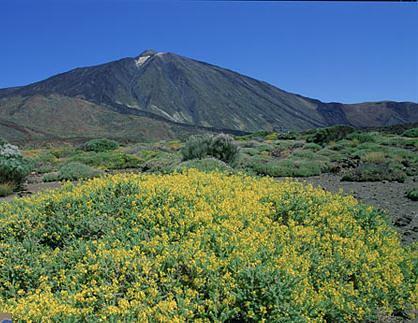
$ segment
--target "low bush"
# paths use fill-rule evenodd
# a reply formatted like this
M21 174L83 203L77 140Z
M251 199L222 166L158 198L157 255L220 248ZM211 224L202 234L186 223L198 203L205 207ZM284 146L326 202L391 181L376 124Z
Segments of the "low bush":
M406 178L405 172L398 168L388 163L373 164L365 163L356 168L349 171L342 176L342 181L353 181L357 182L370 181L380 181L384 180L393 181L404 182Z
M181 141L177 140L172 140L174 141L170 141L167 143L167 147L168 147L170 151L174 151L175 152L180 150L183 145L182 145Z
M335 195L309 185L292 181L277 182L273 179L190 171L183 174L167 175L144 175L122 174L94 179L77 186L67 184L63 189L8 203L0 203L0 233L0 260L0 306L2 311L11 313L15 321L50 322L271 322L376 322L378 313L383 311L388 316L416 308L417 255L414 250L402 246L398 234L386 221L379 211L358 203L354 198Z
M143 171L154 173L169 173L173 171L173 170L181 161L179 156L175 154L158 152L153 158L148 159L143 163L141 167Z
M344 153L348 153L352 151L357 145L355 142L345 139L343 139L336 142L331 142L326 145L326 147L332 150L337 151Z
M137 154L142 160L149 160L158 156L161 153L157 150L141 149L143 150L138 151Z
M192 136L185 144L181 151L184 160L196 159L200 159L205 158L209 156L216 158L223 161L227 163L234 163L237 159L239 152L239 148L233 141L232 137L228 135L222 134L214 136L206 135L196 136Z
M46 151L42 151L36 156L34 156L31 160L33 169L37 171L36 172L41 174L50 172L54 170L59 162L59 160L52 152Z
M411 189L406 192L406 197L411 200L414 201L418 201L418 187L416 187Z
M262 153L267 152L267 153L271 152L274 148L274 146L270 144L266 143L259 143L258 145L254 146L254 148L258 153Z
M400 148L413 149L415 148L418 149L418 137L416 138L410 137L412 138L394 135L390 135L385 137L380 140L380 144L385 146L400 147Z
M259 175L265 175L275 177L304 177L320 175L324 171L326 167L325 163L317 161L297 160L288 159L276 160L265 160L258 158L254 158L250 160L246 166L255 172Z
M294 140L301 136L297 133L291 132L282 132L277 134L277 139L286 140Z
M372 151L381 151L385 149L386 148L376 143L365 142L358 145L356 148L357 151L361 151L366 153Z
M82 147L83 150L88 151L101 152L114 150L114 149L118 148L119 144L119 143L113 140L112 140L104 138L100 139L94 139L89 141L85 143Z
M239 152L238 145L234 144L233 139L231 136L223 134L218 134L220 135L212 136L209 148L208 155L230 164L232 164L237 160Z
M292 158L296 160L314 160L320 158L326 158L324 157L319 155L314 152L315 151L310 150L306 150L302 149L303 150L297 150L293 152L290 156L290 158Z
M187 169L196 169L200 171L207 172L219 171L224 172L232 172L233 170L229 165L222 161L214 158L205 158L203 159L199 159L184 161L174 168L175 171L181 172Z
M13 183L11 182L7 182L5 183L0 183L0 197L5 197L12 194L16 187L17 186Z
M247 141L238 141L237 144L238 144L240 148L254 148L261 144L257 141L253 140L249 140Z
M29 173L30 173L31 169L30 163L22 158L0 158L0 183L11 182L15 183L18 185L22 184Z
M143 164L143 160L133 155L121 152L109 151L103 152L84 152L77 155L73 156L68 159L70 161L79 162L91 166L102 169L115 169L138 168Z
M376 132L356 132L349 134L347 137L347 139L352 140L356 140L360 143L372 142L376 142L376 140L379 134Z
M346 159L346 158L345 154L339 151L335 151L328 148L324 148L317 152L318 156L322 156L326 158L330 161L332 162L339 161Z
M254 132L250 134L241 136L235 136L235 139L238 141L246 141L250 140L263 141L265 137L269 135L272 132L266 131L257 131L259 132Z
M418 127L416 128L412 128L407 130L402 133L402 136L406 137L417 138L418 138Z
M70 157L77 154L79 151L80 150L70 145L63 145L63 146L51 148L50 153L54 155L57 158L65 158Z
M189 138L181 149L181 153L183 157L183 160L199 159L206 158L209 154L210 147L212 136L206 135L197 135Z
M273 140L277 140L278 138L278 134L277 132L273 132L271 133L270 133L264 137L265 140L269 140L269 141Z
M241 148L240 150L242 154L246 154L251 156L255 156L259 154L259 151L257 149L253 148Z
M51 173L46 173L42 178L43 182L53 182L58 181L60 180L59 173L60 172L49 172Z
M31 165L29 161L22 156L18 147L4 142L0 147L0 183L13 183L17 186L21 185L31 170Z
M356 130L353 127L338 125L334 126L325 128L316 129L313 134L312 134L307 137L307 142L311 142L319 144L324 144L328 143L332 141L337 141L345 138L350 134Z
M6 158L10 159L15 158L20 158L23 156L22 155L18 147L9 143L2 141L4 143L0 144L0 158Z
M87 165L77 162L71 162L69 163L64 165L59 169L58 174L58 180L75 180L91 178L100 175L102 172Z
M361 160L366 163L378 164L386 162L385 161L385 154L382 152L378 151L376 152L369 152L365 154L361 157Z
M310 150L316 152L322 149L322 146L319 145L315 143L306 143L303 147L303 149Z

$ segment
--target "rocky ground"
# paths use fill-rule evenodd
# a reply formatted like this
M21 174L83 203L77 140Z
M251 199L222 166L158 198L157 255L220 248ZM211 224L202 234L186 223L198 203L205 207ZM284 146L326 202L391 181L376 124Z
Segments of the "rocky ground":
M410 177L403 183L382 181L384 182L340 182L341 176L328 174L317 176L296 179L300 181L304 181L323 188L332 192L338 192L342 190L343 194L348 194L352 195L362 202L366 204L374 206L382 210L388 214L395 228L401 233L403 242L408 243L418 240L418 202L410 200L405 197L405 192L415 186L418 180L418 176L414 178ZM61 186L61 182L54 182L44 183L41 176L34 175L29 177L28 181L25 185L24 190L8 197L4 198L0 198L0 201L5 200L10 200L17 196L27 196L38 192L57 188Z

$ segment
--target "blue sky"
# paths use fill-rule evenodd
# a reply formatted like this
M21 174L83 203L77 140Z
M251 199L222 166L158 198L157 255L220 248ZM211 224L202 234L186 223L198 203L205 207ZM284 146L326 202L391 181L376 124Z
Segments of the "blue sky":
M128 56L136 56L147 48L172 52L225 67L267 82L286 90L325 101L356 102L379 100L418 101L418 3L384 3L276 2L202 1L56 0L44 1L0 0L0 88L27 84L76 67L98 64Z

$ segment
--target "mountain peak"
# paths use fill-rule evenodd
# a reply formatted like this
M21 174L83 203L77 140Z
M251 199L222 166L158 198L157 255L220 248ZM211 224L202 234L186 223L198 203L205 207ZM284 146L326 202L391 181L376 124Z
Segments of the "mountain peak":
M162 130L169 139L178 130L182 136L194 132L193 127L208 127L215 129L250 132L264 130L270 131L301 130L337 124L343 124L361 127L376 127L401 123L418 122L418 104L389 102L353 104L347 105L340 103L325 103L278 89L271 85L223 68L181 56L174 53L157 51L149 49L136 56L95 66L75 69L26 86L0 91L0 136L13 139L19 126L29 127L19 132L19 136L30 137L33 133L31 129L39 129L39 139L46 130L53 136L76 137L81 135L86 128L91 129L91 136L103 133L103 136L114 136L111 129L116 128L121 137L127 127L136 127L143 138L150 139ZM65 115L71 111L80 122L84 117L83 111L87 104L91 112L91 118L73 129L68 131ZM141 125L133 122L131 116L141 116ZM51 117L59 110L61 114L59 118ZM126 130L130 137L136 130Z
M137 58L148 56L152 56L158 53L156 50L152 49L148 49L146 50L141 53L140 54Z
M151 56L162 54L152 49L148 49L144 51L141 54L135 58L135 62L137 67L139 67L145 63Z

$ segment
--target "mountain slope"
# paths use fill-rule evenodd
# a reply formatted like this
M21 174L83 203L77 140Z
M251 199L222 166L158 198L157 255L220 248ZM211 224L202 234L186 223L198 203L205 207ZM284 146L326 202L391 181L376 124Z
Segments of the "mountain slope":
M0 135L9 141L17 143L38 142L60 142L64 141L81 142L91 138L109 137L123 141L141 141L171 139L189 136L193 134L210 131L212 129L205 129L194 126L186 126L140 115L119 113L108 108L80 98L69 97L56 94L49 95L35 95L24 97L13 97L13 101L0 99Z
M33 109L40 109L41 102L49 102L47 106L53 106L53 98L61 98L67 108L65 116L80 113L78 105L87 102L100 106L102 113L116 113L122 119L132 114L141 119L145 127L151 127L157 120L163 136L167 136L176 123L182 129L188 125L246 131L269 130L299 130L336 124L347 124L355 126L381 126L418 121L418 105L414 103L383 102L354 104L326 103L283 91L271 85L216 66L170 53L159 53L149 49L137 57L124 59L96 66L78 68L26 86L0 90L0 119L14 122L19 126L23 120L37 126L43 124ZM65 118L60 121L52 116L43 115L46 120L50 119L55 124L53 133L62 131L61 135L76 135L82 130L75 127L64 127ZM105 134L111 132L112 126L104 116L100 122L93 124L103 130ZM21 106L19 117L10 114L10 106ZM56 104L54 112L64 114ZM45 126L49 129L49 122L45 122ZM144 133L144 137L155 135Z

